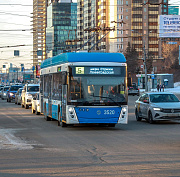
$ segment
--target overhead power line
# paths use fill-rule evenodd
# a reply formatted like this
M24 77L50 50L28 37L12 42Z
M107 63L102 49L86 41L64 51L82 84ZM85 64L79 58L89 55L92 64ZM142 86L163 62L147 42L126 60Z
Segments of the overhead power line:
M21 6L32 6L34 5L30 5L18 4L0 4L1 5L5 5L9 6L13 5L14 7L14 5Z
M11 30L0 30L1 31L33 31L30 29L13 29Z
M9 15L13 15L22 16L30 17L32 16L18 14L8 13L4 12L0 12L1 15L5 14Z
M0 48L7 48L18 47L27 46L31 46L33 45L29 45L21 44L23 45L19 45L9 46L1 46Z

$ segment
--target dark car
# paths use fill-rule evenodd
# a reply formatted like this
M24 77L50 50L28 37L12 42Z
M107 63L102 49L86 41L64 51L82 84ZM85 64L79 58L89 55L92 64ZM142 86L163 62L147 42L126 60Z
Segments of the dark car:
M11 85L7 94L7 102L10 102L15 99L15 95L18 90L18 89L24 87L21 85Z
M135 86L129 86L128 89L128 95L134 95L132 96L137 95L139 96L139 91L138 87L134 85Z
M0 85L0 96L1 98L3 87L4 89L4 85Z

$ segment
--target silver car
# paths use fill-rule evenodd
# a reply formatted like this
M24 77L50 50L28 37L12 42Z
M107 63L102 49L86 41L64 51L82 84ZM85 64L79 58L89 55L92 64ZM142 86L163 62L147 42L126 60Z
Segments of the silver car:
M135 111L136 119L137 121L141 121L143 119L149 120L147 121L152 124L153 123L156 121L165 120L173 120L177 119L180 120L180 102L178 98L172 93L162 92L148 92L150 93L145 93L141 96L138 99L135 103Z
M32 103L31 110L32 108L32 113L36 113L36 115L39 115L40 113L40 103L39 96L39 92L35 94L35 97L34 95L32 99Z
M23 88L19 88L16 94L15 95L15 104L16 104L20 105L21 103L21 95Z
M7 99L7 91L9 90L10 86L5 86L2 91L1 94L1 98L2 100Z

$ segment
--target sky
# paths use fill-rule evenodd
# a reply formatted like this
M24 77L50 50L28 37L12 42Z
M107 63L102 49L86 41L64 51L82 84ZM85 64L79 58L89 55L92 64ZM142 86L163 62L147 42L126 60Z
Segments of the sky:
M33 41L32 34L30 30L32 27L32 22L32 18L31 18L33 10L33 0L0 0L0 69L4 63L11 63L16 67L20 67L20 64L25 64L29 69L32 65L32 55L33 47L32 45ZM20 56L18 57L14 57L14 50L19 50L20 52ZM26 46L16 47L11 47L13 46L17 46L20 45L24 45ZM11 31L6 31L8 30L13 30ZM22 30L26 30L27 31L22 31ZM12 5L15 4L17 5Z
M12 63L14 67L20 67L21 64L25 64L25 68L30 68L32 67L33 59L32 55L33 47L32 28L32 20L33 4L33 0L0 0L0 69L4 63ZM180 0L170 0L169 3L173 5L180 5ZM20 52L20 56L16 57L14 55L14 50L19 50ZM13 46L17 46L20 45L24 45L26 46L16 47L11 47ZM77 0L72 1L77 3ZM7 31L7 30L11 30L12 31ZM22 30L26 30L27 31L22 31Z

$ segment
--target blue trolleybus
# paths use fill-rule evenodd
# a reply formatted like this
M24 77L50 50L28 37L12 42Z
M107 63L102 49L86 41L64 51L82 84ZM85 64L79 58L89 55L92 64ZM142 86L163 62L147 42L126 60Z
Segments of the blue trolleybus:
M41 82L40 83L41 110L44 115L46 120L56 119L61 126L64 127L68 125L81 124L104 124L113 127L117 124L127 124L128 120L128 107L127 103L128 101L127 78L127 67L126 60L123 54L119 53L80 53L64 53L51 58L49 58L42 62L41 66L40 77Z

